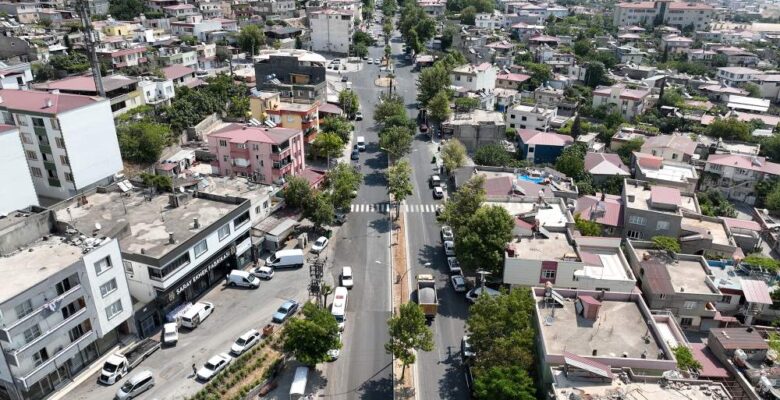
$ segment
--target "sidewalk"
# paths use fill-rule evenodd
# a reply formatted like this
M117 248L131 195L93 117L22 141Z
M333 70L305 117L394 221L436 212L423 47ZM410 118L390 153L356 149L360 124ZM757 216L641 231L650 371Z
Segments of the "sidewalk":
M73 378L71 382L57 390L47 400L58 400L68 398L68 394L74 389L98 372L101 371L106 360L115 353L120 352L120 349L125 348L130 345L124 346L120 343L109 350L100 358L92 362L92 364L87 368L78 373L75 378Z
M412 276L408 273L410 270L408 261L407 246L408 239L405 227L405 213L401 214L398 219L393 221L393 212L391 208L390 216L393 227L391 234L392 260L394 280L392 285L393 313L396 314L401 304L403 304L411 300ZM393 370L395 399L416 399L416 389L414 378L416 365L409 365L406 372L402 371L402 364L398 361L394 359L394 366ZM403 374L404 380L399 379Z

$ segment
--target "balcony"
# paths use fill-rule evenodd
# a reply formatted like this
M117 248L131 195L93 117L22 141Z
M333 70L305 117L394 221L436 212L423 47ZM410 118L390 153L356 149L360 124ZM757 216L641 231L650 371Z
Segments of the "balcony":
M44 161L43 162L44 168L48 170L51 170L56 171L56 165L54 162Z
M292 160L286 160L288 161L278 162L274 162L272 168L273 171L275 176L281 176L289 172L292 168Z
M20 366L20 360L25 360L30 358L50 341L52 336L56 336L67 335L69 331L86 320L89 320L88 308L84 307L76 312L71 316L50 328L42 332L40 336L16 350L6 350L8 358L10 364L16 366ZM40 326L42 331L46 326Z
M58 365L62 365L92 343L97 339L97 334L93 330L86 333L76 340L63 348L57 352L45 362L38 366L26 375L17 379L27 391L33 385L52 372L56 369Z
M40 144L39 147L42 153L52 154L52 150L50 145L44 144Z
M48 181L49 186L57 187L61 187L61 183L58 179L54 178L49 178Z
M32 326L39 319L35 317L38 316L42 313L52 313L45 305L37 308L29 314L10 325L0 329L0 340L10 342L10 338L22 333L25 330ZM67 291L52 300L50 304L68 305L79 298L84 296L84 292L81 285L77 284Z
M45 144L48 144L47 133L46 128L41 126L33 126L33 130L35 134L35 135L43 137L45 141Z
M230 152L230 157L233 159L246 159L246 160L250 159L250 153L248 148L243 148L231 147Z
M248 160L243 158L234 158L233 161L232 165L237 167L244 168L249 166L250 164Z
M283 150L280 152L272 152L270 157L272 161L279 162L283 161L284 159L289 157L291 152L290 148L288 147L287 149Z

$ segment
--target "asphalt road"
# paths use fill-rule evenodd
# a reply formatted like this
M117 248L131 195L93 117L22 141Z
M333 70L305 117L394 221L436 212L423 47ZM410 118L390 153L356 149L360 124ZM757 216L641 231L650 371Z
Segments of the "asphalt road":
M348 221L338 234L332 254L332 282L339 282L339 274L342 266L353 267L354 285L348 297L347 320L343 337L343 347L340 357L325 368L326 386L321 397L339 399L392 399L392 358L384 350L384 345L389 339L386 321L391 315L391 292L389 249L390 241L387 205L388 199L384 174L388 160L378 145L378 133L373 121L373 111L378 99L378 88L373 84L380 70L376 65L365 63L360 72L346 73L359 97L364 120L355 122L355 136L365 136L367 144L366 149L353 164L359 165L364 178L363 183L353 204L363 211L350 212ZM370 49L371 58L382 57L382 48L375 47Z

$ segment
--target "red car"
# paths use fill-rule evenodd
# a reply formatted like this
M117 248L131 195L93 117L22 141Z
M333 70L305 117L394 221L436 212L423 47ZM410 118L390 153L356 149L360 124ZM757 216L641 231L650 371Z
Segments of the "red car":
M419 128L420 131L423 132L427 132L428 130L428 126L425 124L421 124Z

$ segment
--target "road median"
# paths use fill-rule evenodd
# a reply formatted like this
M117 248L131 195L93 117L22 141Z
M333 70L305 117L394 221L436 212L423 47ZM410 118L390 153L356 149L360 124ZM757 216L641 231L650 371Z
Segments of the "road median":
M397 219L392 220L392 210L390 210L391 220L393 228L391 232L392 261L394 278L392 288L393 310L394 315L398 314L400 305L410 300L411 286L410 279L407 275L409 270L408 265L408 255L405 222L405 214L401 213ZM416 366L413 364L409 366L409 370L404 373L402 363L398 360L394 360L393 366L394 384L394 399L416 399L416 389L413 370Z

